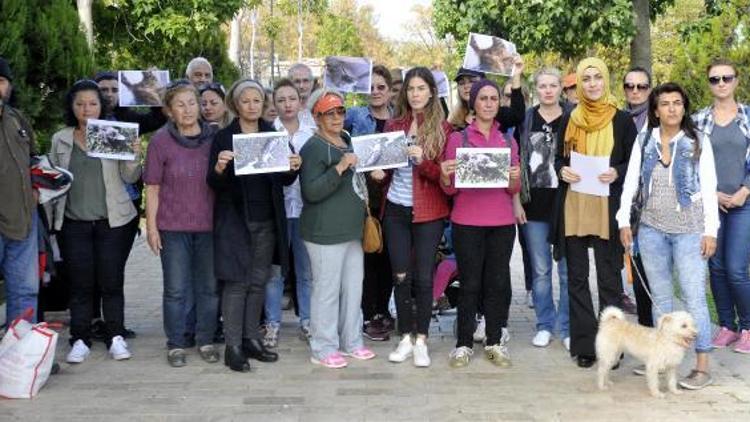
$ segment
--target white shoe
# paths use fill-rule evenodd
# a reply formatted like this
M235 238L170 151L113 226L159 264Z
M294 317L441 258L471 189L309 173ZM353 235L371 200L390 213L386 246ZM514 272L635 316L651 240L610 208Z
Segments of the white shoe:
M535 336L532 341L532 344L537 347L546 347L550 344L551 336L552 336L550 332L546 330L539 330Z
M476 327L475 331L473 335L473 342L480 343L486 340L486 325L484 316L481 316L477 321Z
M533 296L532 291L528 290L530 291L526 291L526 304L528 308L534 308Z
M398 344L395 350L390 353L388 358L390 362L399 363L404 362L408 358L412 356L414 349L414 347L411 340L411 336L407 334L403 336L401 341Z
M565 337L562 341L564 346L567 351L570 351L570 337Z
M116 360L123 360L131 358L131 354L125 341L122 336L119 335L112 338L112 342L109 348L109 353L112 358Z
M83 342L85 341L78 339L73 345L72 349L68 354L66 360L69 363L81 363L88 357L90 353L90 348Z
M506 326L501 328L501 332L500 345L506 346L509 341L510 341L511 337L509 331Z
M416 367L430 367L431 361L426 343L423 338L417 338L413 348L413 362Z

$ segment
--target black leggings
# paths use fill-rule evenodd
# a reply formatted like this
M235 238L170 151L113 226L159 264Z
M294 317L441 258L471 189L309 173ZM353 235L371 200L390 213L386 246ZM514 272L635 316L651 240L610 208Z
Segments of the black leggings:
M443 219L421 223L412 223L412 208L395 204L388 201L385 208L384 223L385 240L388 248L393 275L399 332L403 335L415 332L424 335L428 335L432 309L433 274L435 265L437 248L441 238L444 226ZM416 303L416 316L412 311Z

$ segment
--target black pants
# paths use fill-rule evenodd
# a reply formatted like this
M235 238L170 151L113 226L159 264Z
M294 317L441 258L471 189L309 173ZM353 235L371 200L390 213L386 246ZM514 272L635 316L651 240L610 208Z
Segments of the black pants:
M130 243L131 230L127 225L111 228L107 220L101 220L85 222L65 219L61 230L62 254L71 281L70 322L71 344L80 339L90 346L90 332L93 309L94 290L97 286L101 293L102 311L106 326L105 336L108 346L113 336L121 335L123 331L124 305L123 284L124 280L121 275L124 270L124 252Z
M384 217L385 239L389 253L393 274L398 321L398 329L401 334L411 333L416 329L417 334L428 335L431 317L433 278L437 249L442 235L444 224L442 219L423 223L412 223L412 208L387 202ZM412 311L416 304L416 316Z
M458 304L458 338L456 347L472 347L475 327L475 317L481 300L486 323L487 345L500 344L501 324L508 319L511 283L510 278L510 261L515 238L515 229L514 225L490 227L467 226L454 223L452 232L453 242L461 283Z
M598 328L598 313L594 310L592 298L589 287L589 263L588 248L592 247L594 251L597 279L599 306L599 311L608 306L621 306L621 300L623 291L620 271L622 267L622 256L615 257L610 250L609 241L593 236L579 237L571 236L566 238L566 253L568 272L568 284L569 304L571 347L570 352L572 356L580 356L595 357L594 343Z
M237 281L224 280L221 305L224 323L225 340L227 346L241 346L243 338L252 339L260 338L259 325L265 297L265 289L269 276L275 248L275 236L274 223L269 221L247 223L250 234L251 243L247 258L253 267L245 280Z
M533 281L533 272L531 264L530 254L529 254L524 236L520 235L521 227L520 225L517 225L518 238L521 248L524 273L525 289L527 292L532 291Z
M632 257L636 267L632 269L633 277L633 287L635 295L638 319L639 324L649 327L653 327L652 302L641 282L639 277L642 277L643 284L649 287L648 279L647 279L640 255L636 255Z
M123 258L123 262L125 265L132 249L136 238L140 230L139 226L140 220L140 215L138 215L125 226L130 230L129 238L123 250L124 255ZM92 316L93 319L97 319L102 318L102 301L101 292L98 286L96 286L94 292ZM120 275L124 285L125 271L125 266L124 264ZM139 210L140 201L138 201L137 209Z
M388 304L393 287L391 266L388 254L388 248L384 247L380 253L366 253L364 256L364 267L365 273L364 277L362 306L364 321L369 321L377 315L388 315ZM373 210L373 214L377 215L377 210Z

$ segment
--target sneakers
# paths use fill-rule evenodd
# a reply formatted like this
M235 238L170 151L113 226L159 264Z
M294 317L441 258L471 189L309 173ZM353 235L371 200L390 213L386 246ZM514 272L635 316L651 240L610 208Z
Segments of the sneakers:
M721 327L721 328L712 341L712 346L715 348L725 348L736 341L740 338L739 334L725 327Z
M679 385L683 388L691 390L698 390L708 386L713 383L713 379L709 373L693 369L688 376L679 381Z
M431 361L426 343L424 338L420 338L418 337L413 347L413 362L416 367L430 367Z
M546 330L539 330L532 340L532 344L537 347L547 347L550 343L552 334Z
M484 316L480 316L477 320L476 328L473 337L474 342L479 343L485 341L486 337L486 325L485 321Z
M363 346L350 352L340 353L344 356L351 357L360 360L368 360L372 359L377 356L373 351Z
M501 333L500 344L503 345L507 345L507 344L510 340L511 339L509 331L506 326L501 328Z
M199 354L203 361L210 363L214 363L219 362L220 356L218 351L213 344L209 344L198 347Z
M485 356L489 361L497 366L504 367L511 367L511 361L509 352L506 346L499 344L495 344L497 345L485 346L484 350L485 352Z
M363 335L367 338L373 341L387 341L390 337L388 331L386 331L384 326L382 320L378 319L374 319L366 322L363 332Z
M131 358L131 354L125 341L122 336L116 336L112 338L112 343L109 348L109 353L112 358L116 360L125 360Z
M81 363L88 357L90 353L90 348L83 342L85 341L78 339L73 345L71 350L67 356L66 361L69 363Z
M279 325L274 323L268 323L265 327L265 333L264 337L262 341L263 346L267 348L274 348L278 345L279 329Z
M182 367L186 365L186 354L184 349L179 348L175 348L168 351L167 356L167 360L170 366L175 367Z
M750 354L750 330L742 330L740 335L740 339L733 350L734 352L746 354Z
M304 321L306 322L301 323L300 327L299 338L303 341L309 343L311 336L310 326L309 321Z
M632 370L633 374L640 376L644 376L646 373L646 368L645 363L641 365L637 366ZM659 371L659 375L663 374L665 372L663 371Z
M329 355L323 359L319 360L314 357L310 357L311 363L321 365L332 369L345 368L348 364L346 360L338 351Z
M449 359L449 365L454 368L464 367L468 365L473 354L473 350L464 346L455 348L450 354Z
M533 295L531 290L527 290L526 293L525 299L527 307L533 309L534 307L533 299Z
M390 362L399 363L403 362L411 356L412 356L414 349L410 335L406 334L398 344L395 350L390 353L388 359Z
M565 337L562 341L563 345L568 352L570 351L570 337Z

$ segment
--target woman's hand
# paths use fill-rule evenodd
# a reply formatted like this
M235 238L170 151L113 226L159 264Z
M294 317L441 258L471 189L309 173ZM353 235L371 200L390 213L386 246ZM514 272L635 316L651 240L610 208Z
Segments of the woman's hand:
M728 196L727 202L728 208L733 208L742 207L745 203L750 192L747 188L743 186L731 196Z
M162 245L159 231L156 229L150 229L150 227L147 231L147 241L151 250L155 255L159 255L162 249Z
M578 174L569 167L566 166L561 168L560 175L563 181L570 184L580 182L581 178Z
M370 172L369 175L371 179L377 182L380 182L385 178L386 174L383 170L379 169L377 169Z
M223 174L229 162L232 161L235 155L233 151L228 150L224 150L219 153L218 157L217 162L214 169L217 174Z
M357 162L357 157L354 153L346 152L342 157L338 164L336 165L336 169L340 176L342 174L347 170L355 166Z
M603 183L610 184L617 180L618 176L616 169L610 167L608 170L598 176L598 180Z
M450 180L450 176L455 173L457 162L454 158L453 160L448 160L440 162L441 176L441 180L445 186L449 186L451 184Z
M408 157L414 161L414 164L418 165L422 163L423 159L423 148L418 145L411 145L406 148Z
M289 159L290 169L293 171L297 171L301 167L302 161L302 157L298 154L290 154Z
M521 205L520 195L516 193L513 197L513 208L514 216L516 220L517 224L521 224L522 225L527 223L527 218L522 203Z
M715 237L707 236L703 236L701 242L701 254L704 259L708 259L712 257L716 250L717 241Z
M135 155L134 161L135 160L137 161L141 154L142 150L141 143L141 139L140 137L136 137L136 138L131 144L131 148Z
M518 180L519 182L521 174L520 170L520 166L516 165L517 166L511 166L509 169L509 180L510 184L515 184Z
M516 54L514 58L513 69L513 74L511 87L514 89L521 88L522 77L525 65L523 58L520 54Z
M620 229L620 240L622 245L628 253L629 251L630 253L633 243L632 231L630 227L624 227Z

